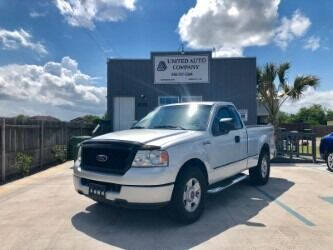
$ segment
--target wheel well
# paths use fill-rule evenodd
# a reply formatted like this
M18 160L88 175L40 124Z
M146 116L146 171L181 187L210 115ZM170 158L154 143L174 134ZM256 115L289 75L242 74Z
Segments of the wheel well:
M261 150L260 154L264 152L268 153L269 155L270 153L270 149L268 144L266 143L264 143L261 149Z
M188 168L192 166L192 167L194 166L200 169L202 172L208 184L208 175L207 170L205 165L200 159L194 158L185 162L181 168L177 175L176 180L177 182L178 177Z

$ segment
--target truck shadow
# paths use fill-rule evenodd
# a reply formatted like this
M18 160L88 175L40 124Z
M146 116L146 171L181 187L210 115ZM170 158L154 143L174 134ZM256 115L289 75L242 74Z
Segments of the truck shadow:
M237 225L245 225L249 227L265 227L265 224L259 222L251 219L272 202L272 200L245 181L218 194L208 196L207 200L205 213L200 220L193 224L184 226L172 221L165 215L165 211L161 210L132 210L94 204L87 207L85 211L76 214L71 219L73 226L78 230L95 239L114 246L126 249L187 249L196 246L225 231ZM277 178L271 178L268 184L259 188L270 194L270 197L276 199L292 187L295 184L285 179Z

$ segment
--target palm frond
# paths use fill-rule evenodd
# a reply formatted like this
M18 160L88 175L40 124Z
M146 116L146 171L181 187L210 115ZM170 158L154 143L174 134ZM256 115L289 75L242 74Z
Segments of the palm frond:
M312 87L316 88L319 85L320 81L316 76L310 75L306 76L302 75L304 76L298 76L295 78L293 86L286 94L292 98L293 100L297 100L302 96L304 92L308 87Z
M274 80L275 80L277 74L277 70L275 65L272 63L267 63L262 70L262 81L266 84L274 84Z
M277 70L277 74L279 79L279 82L282 87L287 83L287 78L286 73L290 68L290 64L291 63L288 62L280 64Z
M261 84L262 75L262 71L261 68L257 67L256 69L256 73L257 87Z
M282 90L280 91L278 97L279 95L279 99L280 98L284 96L289 95L287 94L291 91L291 87L287 84L286 83L283 85L281 85Z

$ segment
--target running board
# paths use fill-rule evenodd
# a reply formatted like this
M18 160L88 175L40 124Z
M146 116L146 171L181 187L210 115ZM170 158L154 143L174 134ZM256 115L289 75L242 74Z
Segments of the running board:
M222 191L233 185L238 183L244 180L248 177L248 175L241 173L233 177L231 177L227 179L212 185L210 189L207 192L207 193L212 194L214 194Z

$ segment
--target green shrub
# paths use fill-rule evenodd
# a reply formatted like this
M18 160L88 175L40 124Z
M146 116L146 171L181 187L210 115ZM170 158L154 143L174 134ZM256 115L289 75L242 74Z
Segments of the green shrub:
M30 155L22 153L17 153L16 158L15 167L20 170L21 174L24 176L25 176L29 175L32 161L32 157Z
M67 151L65 146L63 145L54 145L52 149L52 153L54 158L57 162L61 162L61 163L66 161L67 159Z

